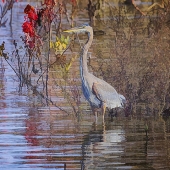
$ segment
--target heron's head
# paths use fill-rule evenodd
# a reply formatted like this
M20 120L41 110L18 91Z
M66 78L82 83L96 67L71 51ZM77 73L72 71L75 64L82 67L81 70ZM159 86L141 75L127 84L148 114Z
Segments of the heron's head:
M63 31L69 33L75 32L73 33L87 32L91 32L89 33L93 32L92 27L88 25L84 25L86 24L83 25L79 27L75 27L68 30Z

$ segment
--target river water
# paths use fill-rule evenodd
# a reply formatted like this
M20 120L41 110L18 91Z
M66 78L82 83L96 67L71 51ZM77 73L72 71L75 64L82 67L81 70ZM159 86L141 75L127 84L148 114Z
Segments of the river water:
M37 99L34 95L29 93L28 87L22 87L22 93L19 89L19 83L13 71L3 58L0 58L1 62L0 75L0 169L5 170L27 170L31 169L38 170L64 170L81 170L112 170L117 169L126 170L130 169L147 170L157 169L170 170L170 119L148 114L144 114L141 116L119 116L111 118L107 116L104 123L100 115L97 122L96 122L86 103L83 110L83 115L79 120L71 115L64 114L55 107L37 106ZM12 27L0 27L0 43L6 41L8 52L12 47L12 40L17 38L23 33L20 27L23 20L23 9L28 2L18 2L14 4ZM87 18L82 18L79 22L87 22ZM34 5L37 3L29 2ZM96 37L100 40L102 37Z

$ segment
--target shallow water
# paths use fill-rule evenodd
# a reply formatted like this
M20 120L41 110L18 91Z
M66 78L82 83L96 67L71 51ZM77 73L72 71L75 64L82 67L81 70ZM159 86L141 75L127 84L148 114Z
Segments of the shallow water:
M118 169L124 170L133 169L145 170L158 169L162 169L166 170L170 169L170 119L163 119L162 117L150 116L145 115L140 117L131 116L127 117L121 116L111 118L107 116L104 124L100 115L96 123L90 110L86 111L87 106L84 107L84 114L79 121L73 116L64 114L55 107L33 107L37 104L37 99L34 95L30 94L27 88L23 86L22 93L19 91L18 82L14 72L1 57L0 81L0 169L15 170L22 170L36 169L34 170L56 169L61 170L66 169L70 170L83 169L81 170ZM22 32L21 29L17 29L17 34L15 31L21 24L15 24L23 21L22 15L22 10L27 3L21 2L15 5L13 12L17 14L14 18L12 27L0 28L0 42L5 41L9 49L11 49L11 41L16 38ZM84 18L82 22L88 19Z
M117 117L112 120L108 117L103 124L100 116L97 123L93 120L93 116L86 115L80 122L74 121L71 117L61 115L56 112L50 113L50 110L41 109L37 110L34 108L24 107L15 108L17 107L7 106L1 110L0 132L1 164L1 169L43 169L149 169L169 169L169 155L170 135L169 120L165 121L162 119L147 118L143 119L127 118ZM18 99L16 103L20 103L23 107L24 99ZM7 103L14 103L10 98ZM148 134L145 130L148 125Z

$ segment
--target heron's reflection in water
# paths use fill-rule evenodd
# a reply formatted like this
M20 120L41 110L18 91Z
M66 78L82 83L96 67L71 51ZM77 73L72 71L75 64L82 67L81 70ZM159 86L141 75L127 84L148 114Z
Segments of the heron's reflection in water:
M107 122L97 122L99 123L94 122L93 125L93 131L90 132L87 137L85 142L84 143L82 148L84 157L83 163L83 167L85 167L81 169L94 169L98 168L101 169L105 167L106 168L107 166L110 167L114 164L114 167L124 165L124 163L121 163L121 156L123 156L124 152L124 147L122 144L123 141L125 141L125 133L121 126L116 126L111 122L105 123Z

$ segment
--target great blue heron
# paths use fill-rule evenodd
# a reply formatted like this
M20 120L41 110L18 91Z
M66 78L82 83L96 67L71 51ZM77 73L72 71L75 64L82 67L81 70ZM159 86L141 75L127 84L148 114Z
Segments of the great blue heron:
M96 77L93 74L89 73L87 65L87 56L88 50L92 43L93 37L93 29L91 26L87 25L84 25L80 27L76 27L69 30L63 31L68 33L73 32L75 33L86 32L88 33L88 39L81 51L80 56L80 72L82 84L82 90L84 95L86 99L90 104L92 110L96 117L97 119L97 109L100 108L102 109L103 121L104 119L104 117L106 108L111 109L118 107L122 107L124 102L125 102L125 97L122 95L118 94L116 90L109 84L103 80Z

